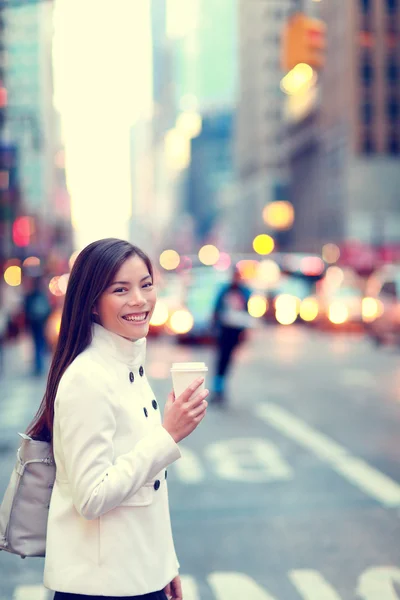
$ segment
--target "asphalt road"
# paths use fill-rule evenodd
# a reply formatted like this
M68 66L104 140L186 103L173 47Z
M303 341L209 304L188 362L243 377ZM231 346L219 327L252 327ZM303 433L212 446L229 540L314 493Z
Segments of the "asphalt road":
M175 542L181 565L185 600L400 600L400 371L398 351L388 348L377 350L361 337L323 334L292 326L257 331L237 353L235 369L231 373L228 405L223 409L210 406L206 419L183 445L184 457L169 468L168 481ZM25 428L39 401L45 381L28 378L24 358L14 359L11 371L0 383L0 497L7 483L18 442L15 432ZM41 559L21 559L0 553L0 600L50 600L51 596L41 585L43 563ZM212 365L212 349L201 347L176 347L163 340L148 340L147 372L161 405L170 388L169 366L172 361L203 360Z

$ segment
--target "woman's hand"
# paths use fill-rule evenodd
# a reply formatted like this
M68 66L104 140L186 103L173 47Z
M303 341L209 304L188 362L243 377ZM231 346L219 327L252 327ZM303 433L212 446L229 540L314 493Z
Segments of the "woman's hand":
M200 378L191 384L176 400L173 391L169 394L167 402L165 406L163 426L168 432L174 440L177 443L189 435L198 425L205 416L208 404L205 399L209 394L209 390L204 390L195 395L194 392L200 387L205 378Z
M181 582L179 575L178 575L165 587L163 591L164 591L168 599L169 600L183 600Z

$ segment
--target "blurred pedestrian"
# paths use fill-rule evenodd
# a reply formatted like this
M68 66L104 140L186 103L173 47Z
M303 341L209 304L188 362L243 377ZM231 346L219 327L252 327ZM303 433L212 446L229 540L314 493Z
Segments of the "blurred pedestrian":
M247 307L251 292L243 282L240 271L235 267L231 281L221 289L217 297L214 309L213 318L213 324L215 329L216 341L216 352L215 373L214 377L212 402L222 405L226 398L225 394L226 390L226 378L232 362L234 351L244 339L245 331L251 324L251 319Z
M111 238L95 241L80 252L71 271L64 304L59 337L50 369L47 387L41 406L27 433L33 437L52 441L57 473L49 509L44 581L48 588L55 591L54 600L104 598L164 600L168 597L183 600L169 514L166 468L181 456L178 443L192 432L205 416L208 390L195 393L205 379L198 379L177 398L171 391L166 402L163 419L146 376L145 366L146 338L156 301L152 264L144 252L126 241Z
M36 276L32 278L32 287L26 295L24 299L24 310L26 326L32 338L34 355L33 360L34 365L33 374L39 376L43 374L45 369L45 361L48 348L45 333L47 321L51 313L51 307L44 281L43 276Z

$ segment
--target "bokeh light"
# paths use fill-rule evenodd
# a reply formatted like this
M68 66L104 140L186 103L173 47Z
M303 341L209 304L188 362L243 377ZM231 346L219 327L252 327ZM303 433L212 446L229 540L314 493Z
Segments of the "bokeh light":
M167 249L161 253L159 260L161 266L166 270L174 270L179 266L180 262L180 257L177 251L171 249Z
M177 130L184 134L187 138L191 139L197 137L201 133L202 127L202 119L200 114L194 111L187 111L180 113L176 121L176 126Z
M156 304L155 308L150 321L150 325L157 327L159 327L163 325L167 322L169 317L169 313L167 305L162 300L158 300Z
M69 278L69 274L64 274L60 276L57 283L59 290L63 293L61 294L65 295L67 289Z
M188 310L184 309L179 309L172 314L169 320L169 326L173 333L179 334L183 334L188 333L192 329L194 324L194 320L192 314Z
M378 299L370 297L364 297L362 301L362 317L363 321L368 323L372 322L383 314L384 308L382 301Z
M339 325L344 323L348 320L349 316L349 311L346 305L339 301L335 301L330 304L328 311L328 317L331 323Z
M318 302L314 297L305 298L301 303L300 308L300 315L301 319L307 322L311 322L315 320L319 313L319 307Z
M278 322L283 325L289 325L295 322L299 313L299 299L289 294L282 294L276 297L275 304L275 317Z
M65 294L59 286L59 284L60 276L55 276L50 280L49 285L49 290L52 295L57 296L62 296Z
M40 259L39 258L34 256L30 256L23 261L22 266L26 268L37 267L39 267L41 263Z
M322 257L324 261L330 264L334 264L335 263L339 260L340 256L340 249L336 244L330 243L328 243L323 246L322 251Z
M5 270L4 275L4 279L7 284L12 287L16 287L20 285L22 280L22 271L20 266L14 265L10 266Z
M291 228L294 222L295 214L293 205L287 201L275 201L277 202L272 202L266 205L263 210L263 221L269 226L277 230L285 230Z
M253 317L258 318L262 317L267 311L268 305L267 301L265 297L258 294L253 294L250 298L248 302L248 310L249 314Z
M205 265L210 266L214 265L217 263L220 256L220 251L213 245L209 244L203 246L198 253L199 260Z
M220 252L220 254L217 262L215 263L214 268L219 271L225 271L229 269L231 265L232 261L230 256L228 253L224 252Z
M274 249L275 243L272 237L266 234L260 234L254 238L253 243L253 248L255 252L261 255L266 255L271 253Z

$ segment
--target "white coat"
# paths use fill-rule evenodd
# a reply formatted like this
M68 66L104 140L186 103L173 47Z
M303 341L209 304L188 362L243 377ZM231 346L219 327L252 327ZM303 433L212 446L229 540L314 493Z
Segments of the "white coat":
M107 330L98 324L93 325L93 341L70 365L61 378L55 402L54 433L54 453L57 471L49 512L44 579L45 586L52 590L87 595L122 596L140 595L163 589L178 573L179 564L175 552L171 529L165 468L180 457L179 447L161 424L160 410L146 377L144 367L146 343L145 338L132 342Z

